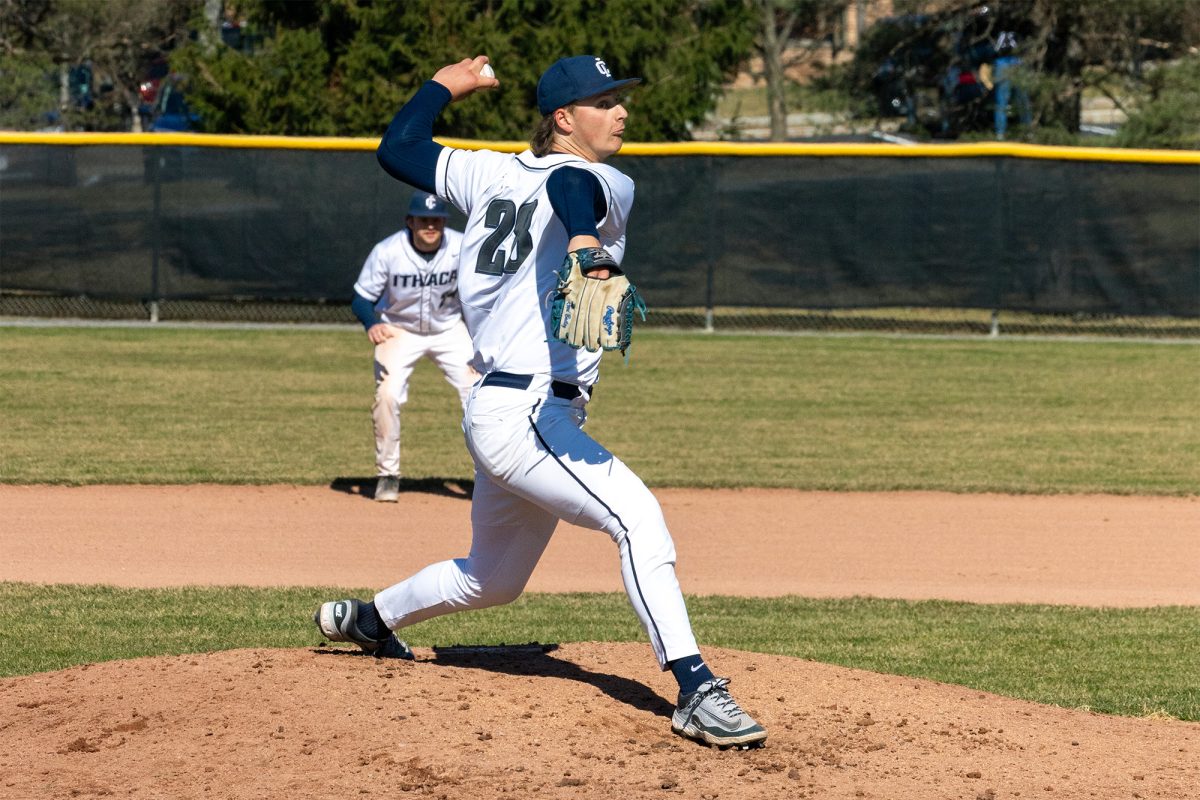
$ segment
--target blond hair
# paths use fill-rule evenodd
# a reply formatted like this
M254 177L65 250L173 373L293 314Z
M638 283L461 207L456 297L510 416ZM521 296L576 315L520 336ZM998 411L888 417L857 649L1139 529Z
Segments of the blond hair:
M536 157L544 157L552 152L557 127L554 121L554 112L541 117L530 138L530 148ZM574 108L574 103L563 107L569 111Z

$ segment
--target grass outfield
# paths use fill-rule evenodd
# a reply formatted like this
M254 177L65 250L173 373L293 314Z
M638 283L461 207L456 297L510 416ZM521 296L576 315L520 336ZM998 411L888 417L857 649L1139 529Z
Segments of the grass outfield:
M633 347L629 366L610 353L591 411L589 430L654 486L702 487L751 486L841 490L937 489L961 492L1194 494L1200 486L1200 424L1194 400L1200 395L1200 347L1154 343L735 336L642 331ZM328 483L335 478L374 475L370 408L373 392L370 345L360 330L291 330L62 328L0 329L0 480L11 483ZM472 469L459 432L457 399L435 368L425 361L417 370L404 416L404 467L407 478L470 478Z
M816 600L796 598L752 599L707 596L689 598L689 609L698 638L707 645L791 656L892 674L927 678L1039 702L1123 715L1200 719L1200 609L1178 607L1113 610L1025 605L980 605L939 601L913 602L873 599ZM310 647L321 640L309 616L320 601L337 596L372 596L369 589L280 589L200 587L152 590L0 583L0 675L24 674L102 660L247 647ZM632 641L645 639L624 594L530 595L508 606L436 619L405 629L404 638L414 645L517 642ZM647 643L646 667L653 669L653 656Z
M1200 486L1200 349L1193 345L814 337L712 336L640 332L628 367L610 354L588 428L654 486L755 486L847 490L937 489L964 492L1195 494ZM0 328L0 481L11 483L328 483L337 477L373 475L371 348L360 331L70 328ZM872 600L753 599L704 597L689 600L694 626L703 643L940 680L1036 701L1119 714L1200 720L1200 608L1108 609ZM0 675L25 674L99 660L244 647L311 647L319 639L307 616L321 599L372 590L209 588L148 590L0 583ZM460 642L634 640L644 638L623 595L530 595L509 606L425 622L404 632L415 646ZM404 416L405 476L469 479L472 470L458 430L456 397L433 367L418 368Z

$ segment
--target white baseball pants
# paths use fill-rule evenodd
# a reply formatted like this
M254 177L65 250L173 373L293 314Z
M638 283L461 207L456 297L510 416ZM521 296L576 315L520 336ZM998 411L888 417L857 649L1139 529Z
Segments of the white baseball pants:
M675 550L657 499L627 466L581 430L587 396L568 401L551 395L548 378L536 376L528 389L475 385L467 402L463 431L476 468L471 518L473 533L470 556L436 563L376 595L374 601L387 627L396 629L447 613L508 603L520 596L560 519L585 528L605 531L617 545L625 591L648 636L659 664L699 653L675 572Z
M480 376L468 365L473 356L473 346L465 325L461 322L438 334L420 334L392 325L393 336L374 348L376 392L372 411L375 435L377 475L400 476L400 410L407 400L408 386L415 364L427 356L441 369L448 383L457 391L464 407L472 385Z

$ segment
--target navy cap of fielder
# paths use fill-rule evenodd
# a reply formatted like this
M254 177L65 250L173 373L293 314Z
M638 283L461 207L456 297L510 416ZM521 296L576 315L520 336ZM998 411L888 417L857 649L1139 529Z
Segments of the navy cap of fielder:
M421 191L416 191L411 199L408 212L408 217L423 217L448 218L449 214L445 203L440 197Z
M539 112L544 116L573 102L616 89L635 85L641 82L641 78L614 79L610 70L601 58L591 55L581 55L559 59L542 74L537 87L537 97Z

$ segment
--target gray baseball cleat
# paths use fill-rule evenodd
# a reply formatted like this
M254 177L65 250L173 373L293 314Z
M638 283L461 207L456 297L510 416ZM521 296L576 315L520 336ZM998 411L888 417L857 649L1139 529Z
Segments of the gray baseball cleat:
M314 621L322 634L329 640L339 642L352 642L368 653L378 658L396 658L410 660L414 659L414 655L406 643L399 639L390 631L385 639L380 640L372 639L361 632L357 625L359 609L363 602L355 599L324 602L314 614Z
M672 716L672 730L679 735L722 748L729 747L747 748L760 745L767 739L767 731L740 708L727 689L729 678L715 678L700 685L697 691L689 695L680 695L676 709Z
M399 498L399 478L396 476L382 476L378 479L374 495L375 501L382 502L397 502Z

